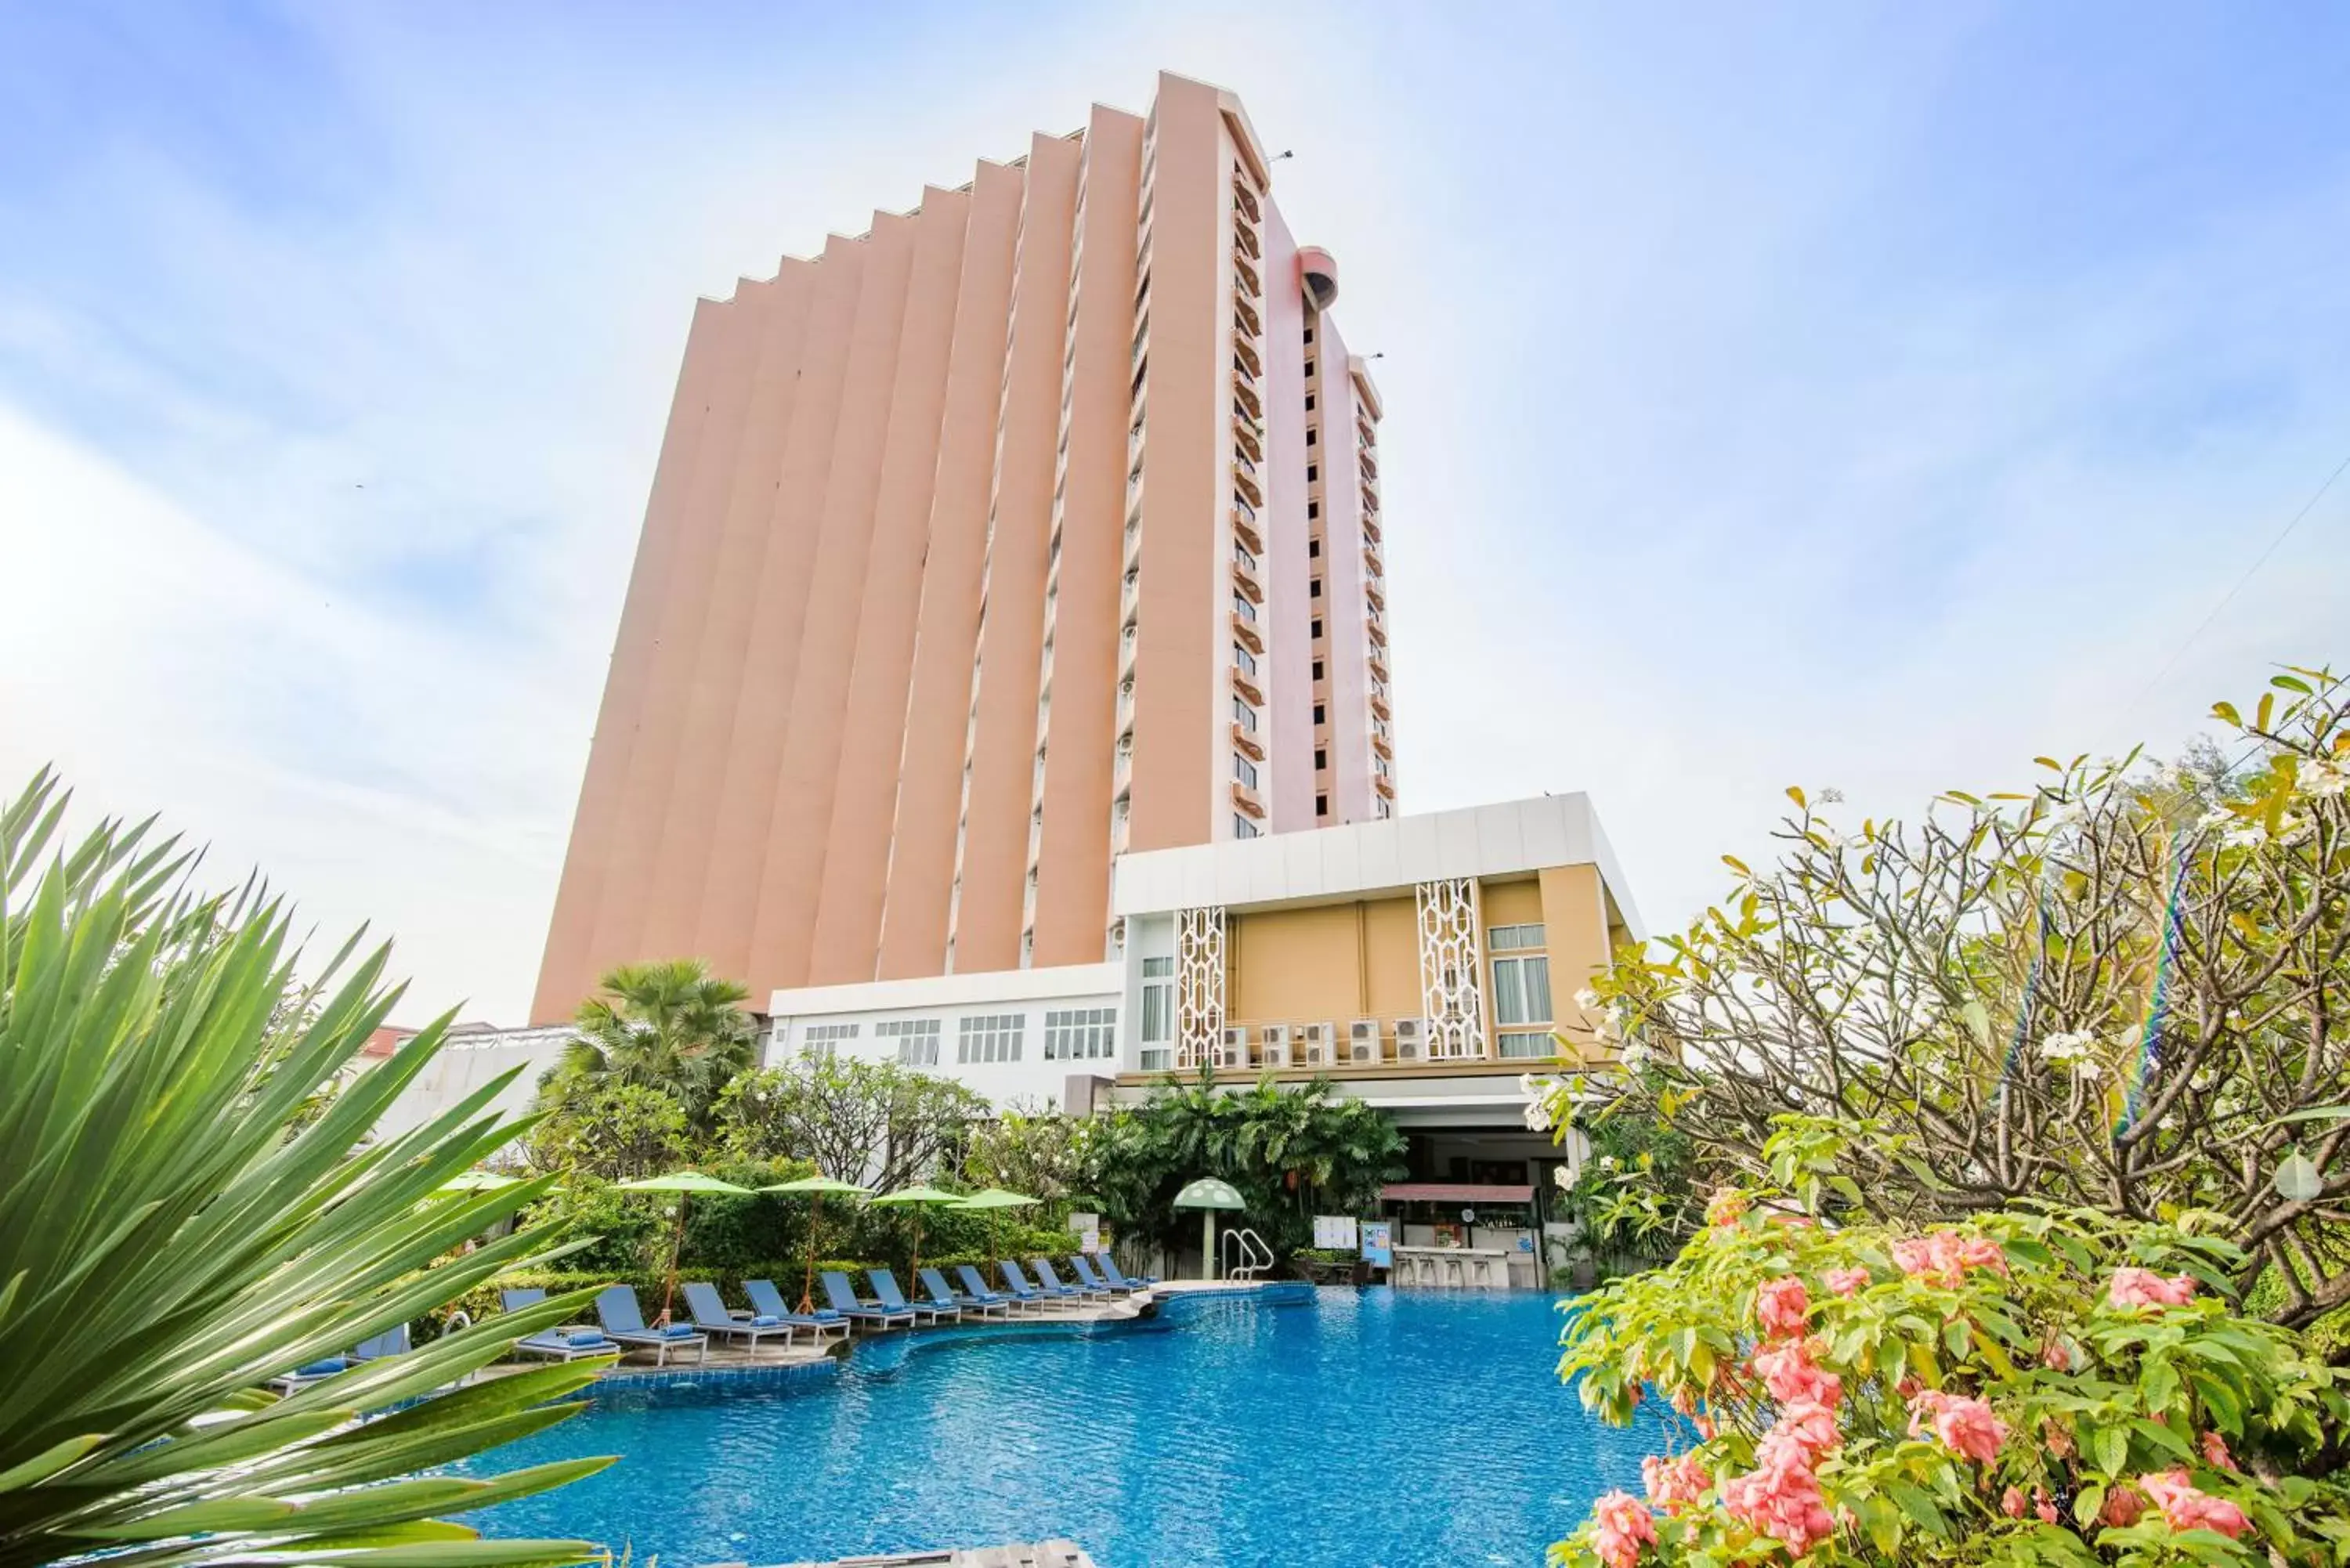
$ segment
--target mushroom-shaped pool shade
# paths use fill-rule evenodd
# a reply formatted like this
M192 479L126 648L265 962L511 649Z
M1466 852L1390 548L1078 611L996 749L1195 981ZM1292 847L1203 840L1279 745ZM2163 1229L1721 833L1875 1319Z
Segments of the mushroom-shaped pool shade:
M1219 1179L1203 1178L1191 1181L1180 1191L1174 1200L1174 1208L1203 1210L1203 1233L1202 1280L1215 1279L1215 1216L1218 1210L1242 1210L1245 1203L1232 1185Z

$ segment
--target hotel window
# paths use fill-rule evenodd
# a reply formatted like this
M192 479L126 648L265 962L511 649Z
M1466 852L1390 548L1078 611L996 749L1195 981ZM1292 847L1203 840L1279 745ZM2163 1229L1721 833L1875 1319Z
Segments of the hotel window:
M941 1030L940 1021L936 1019L884 1021L877 1023L876 1038L895 1039L898 1063L904 1065L932 1066L938 1064Z
M1016 1062L1021 1059L1025 1019L1022 1013L965 1017L959 1022L958 1064Z
M1306 443L1310 446L1318 444L1318 430L1313 427L1308 428L1306 439Z
M859 1025L854 1023L813 1025L806 1028L802 1037L803 1055L811 1058L829 1058L834 1056L839 1042L855 1040L858 1036Z
M1316 659L1312 662L1311 678L1315 680L1320 680L1325 678L1324 660Z
M1307 411L1313 411L1316 406L1316 399L1315 394L1310 392L1305 395L1305 408Z
M1317 537L1309 539L1309 558L1319 558L1321 555L1321 540ZM1309 516L1318 516L1319 503L1309 503Z
M1235 780L1253 791L1259 784L1259 775L1257 767L1244 756L1236 753L1233 757Z
M1322 703L1315 703L1313 707L1313 722L1318 725L1326 722L1326 705Z
M1323 585L1321 580L1317 578L1311 581L1309 590L1309 597L1317 598L1322 597Z
M1235 839L1253 839L1260 836L1259 829L1247 816L1236 813L1233 817L1234 836Z
M1115 1055L1114 1031L1115 1009L1100 1008L1050 1011L1045 1013L1044 1055L1046 1060L1104 1060Z
M1258 671L1257 659L1243 645L1236 643L1232 645L1235 666L1245 675L1253 677Z
M1236 591L1233 597L1233 610L1245 620L1254 623L1258 618L1255 607L1243 595Z
M1304 330L1303 341L1307 344L1313 343L1315 339L1315 329L1309 326Z
M1310 483L1318 482L1318 465L1309 464L1306 475Z
M1491 927L1488 932L1488 949L1492 955L1495 1022L1501 1026L1548 1024L1553 1018L1548 957L1541 951L1545 937L1540 923ZM1551 1054L1546 1044L1540 1054Z
M1328 765L1326 748L1316 748L1314 754L1315 758L1314 766L1318 771L1326 769Z
M1323 621L1317 618L1310 621L1310 636L1315 639L1321 638L1324 634L1324 628Z
M1245 731L1252 733L1257 732L1258 719L1254 710L1241 698L1235 697L1232 701L1234 721Z
M1555 1055L1559 1050L1549 1030L1518 1032L1502 1031L1497 1033L1498 1054L1504 1059L1547 1059Z
M1320 794L1315 797L1315 812L1317 815L1326 815L1328 812L1327 794Z
M1166 1071L1171 1067L1175 992L1174 959L1170 956L1143 958L1140 993L1140 1065L1143 1071Z

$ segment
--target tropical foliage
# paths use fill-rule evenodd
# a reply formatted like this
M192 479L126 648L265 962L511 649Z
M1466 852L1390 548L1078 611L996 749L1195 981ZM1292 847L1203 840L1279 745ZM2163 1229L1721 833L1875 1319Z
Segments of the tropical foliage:
M255 887L229 898L199 897L183 881L193 857L141 826L104 823L77 846L57 840L67 798L45 773L0 817L0 1565L82 1558L140 1564L322 1560L395 1568L576 1563L593 1553L580 1542L486 1542L436 1517L541 1490L601 1467L602 1459L539 1466L489 1479L406 1478L562 1421L574 1407L553 1402L593 1376L594 1363L536 1370L452 1389L452 1385L583 1303L574 1294L324 1378L280 1399L265 1382L422 1314L504 1270L556 1258L547 1229L529 1226L460 1255L454 1250L546 1193L546 1181L434 1199L435 1189L518 1131L487 1113L495 1083L423 1127L377 1144L364 1141L381 1111L442 1044L439 1023L322 1101L399 993L381 985L386 953L338 952L309 988L294 981L290 913ZM363 1425L354 1416L413 1402Z
M1783 864L1759 875L1733 860L1734 895L1648 955L1627 953L1595 997L1624 1040L1624 1098L1690 1137L1699 1158L1759 1177L1776 1118L1789 1113L1831 1118L1856 1137L1848 1158L1867 1214L1912 1224L1963 1220L2029 1199L2137 1219L2194 1215L2235 1243L2234 1283L2262 1282L2276 1321L2301 1325L2350 1302L2350 1121L2308 1119L2350 1096L2350 690L2328 670L2293 670L2247 710L2218 705L2230 743L2181 766L2040 758L2046 776L2030 789L1984 796L1952 793L1918 822L1843 821L1799 789L1782 829Z
M595 1095L630 1086L673 1096L689 1123L706 1129L723 1089L757 1063L754 1023L741 1005L750 993L738 982L713 977L700 960L681 959L620 966L602 976L599 994L580 1005L576 1020L577 1037L541 1083L542 1104L571 1116Z
M2189 1229L2026 1201L1953 1224L1823 1224L1823 1212L1856 1212L1866 1194L1835 1163L1843 1143L1834 1129L1794 1122L1766 1149L1777 1185L1717 1194L1704 1229L1670 1267L1612 1284L1580 1303L1566 1329L1561 1371L1607 1420L1628 1425L1651 1396L1679 1414L1652 1423L1671 1447L1645 1462L1646 1500L1611 1492L1554 1558L1569 1564L1723 1563L1767 1559L1824 1563L2241 1563L2341 1562L2350 1552L2350 1490L2328 1479L2350 1414L2350 1377L2307 1358L2291 1333L2234 1314L2225 1293L2242 1260L2232 1243Z
M809 1160L826 1176L889 1190L951 1172L973 1128L992 1113L989 1100L956 1080L889 1063L807 1055L788 1064L741 1077L728 1085L716 1105L716 1143L737 1158L755 1159L787 1158Z
M1159 1241L1175 1240L1191 1223L1170 1207L1177 1189L1194 1178L1211 1174L1230 1181L1246 1200L1245 1219L1284 1256L1309 1241L1314 1214L1374 1214L1381 1185L1402 1178L1405 1139L1385 1115L1363 1101L1336 1099L1326 1079L1285 1088L1267 1076L1246 1093L1227 1094L1216 1087L1211 1071L1203 1070L1195 1079L1166 1079L1141 1106L1114 1114L1096 1135L1097 1181L1110 1218L1134 1232Z

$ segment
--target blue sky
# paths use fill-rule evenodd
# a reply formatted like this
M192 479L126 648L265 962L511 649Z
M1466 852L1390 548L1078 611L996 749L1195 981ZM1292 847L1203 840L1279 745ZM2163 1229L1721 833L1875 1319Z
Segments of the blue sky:
M2212 625L2195 629L2350 446L2350 11L2331 5L1287 7L305 5L0 6L0 774L57 760L95 806L150 811L213 843L220 875L262 864L328 932L372 919L418 980L411 1016L470 998L468 1014L517 1021L527 994L690 302L893 209L1105 101L1140 108L1161 66L1234 88L1283 161L1276 192L1296 232L1340 257L1349 344L1380 352L1402 790L1408 810L1555 790L1591 790L1652 925L1679 920L1719 889L1717 855L1762 851L1784 784L1842 787L1858 813L1915 812L1938 789L2012 784L2036 753L2175 746L2280 659L2350 661L2350 479L2334 490Z

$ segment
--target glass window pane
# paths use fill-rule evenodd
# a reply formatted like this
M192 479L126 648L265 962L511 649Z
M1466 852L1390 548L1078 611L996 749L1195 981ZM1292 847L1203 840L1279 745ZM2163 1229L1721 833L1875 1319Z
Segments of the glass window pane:
M1549 980L1547 957L1530 957L1521 961L1523 971L1525 1017L1530 1022L1546 1022L1554 1018Z
M1504 1024L1518 1024L1527 1021L1519 971L1521 960L1496 960L1493 964L1496 1022Z

